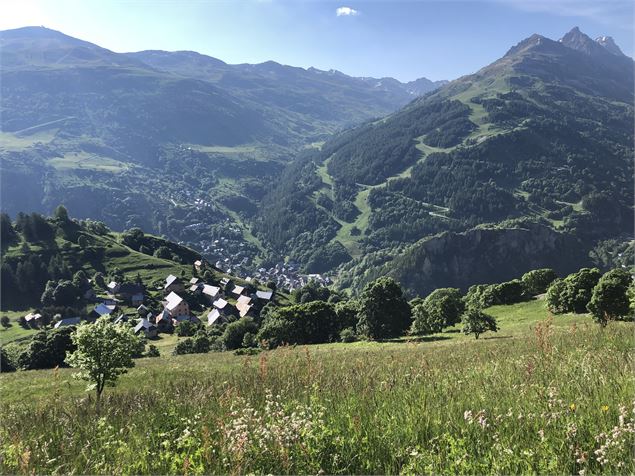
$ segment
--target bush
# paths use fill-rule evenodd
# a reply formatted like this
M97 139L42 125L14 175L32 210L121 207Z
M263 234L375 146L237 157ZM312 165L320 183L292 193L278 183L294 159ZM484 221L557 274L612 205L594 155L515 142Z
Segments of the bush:
M256 334L251 332L248 332L243 336L242 347L247 348L253 348L258 346L258 342L257 339Z
M173 351L173 355L179 355L190 354L194 353L194 346L192 338L187 338L178 342Z
M622 269L614 269L604 274L593 289L591 299L587 307L596 322L603 326L607 324L609 320L614 320L626 317L630 317L630 305L628 293L632 279L629 273Z
M252 334L257 331L257 326L252 317L244 317L236 321L228 324L221 338L224 348L228 350L233 350L243 346L243 342L246 334L250 333Z
M413 306L412 311L414 320L410 332L415 335L429 335L442 331L445 326L445 320L442 314L436 312L432 313L430 312L428 307L421 300Z
M284 344L314 344L334 341L338 339L341 328L333 305L320 301L314 301L308 303L274 309L266 317L258 335L258 342L266 341L268 346L272 348Z
M160 356L160 352L158 348L153 344L150 344L146 352L146 357L158 357Z
M570 274L563 280L557 280L550 286L547 292L547 305L550 311L557 314L566 312L583 313L587 311L587 306L591 299L593 289L599 281L601 274L597 268L582 268L579 272Z
M527 299L524 286L520 280L516 279L511 281L505 282L498 284L492 285L492 291L494 298L494 303L501 305L508 305L524 301Z
M460 322L461 316L465 309L465 305L459 290L454 288L441 288L435 290L422 301L417 303L413 308L413 315L414 319L411 330L412 334L426 335L441 331L443 328L452 326Z
M26 370L52 368L59 366L63 367L67 366L65 362L66 354L74 351L76 348L71 339L71 335L75 329L75 325L49 331L38 331L31 339L28 346L19 354L17 363L20 368Z
M340 333L340 338L341 342L345 343L349 343L354 342L358 340L356 335L354 329L350 327L348 327L343 329Z
M553 269L546 268L529 271L522 276L521 281L527 293L534 295L545 293L549 286L557 279L557 275Z
M193 353L206 353L210 351L210 342L209 338L206 333L203 331L196 334L193 339Z
M191 337L196 333L200 326L192 321L182 321L176 327L178 337Z
M495 304L495 295L493 286L489 285L481 284L470 286L464 300L466 307L481 308L486 308Z
M5 348L0 348L0 372L4 373L13 372L17 369L7 354Z
M354 332L359 316L359 311L360 307L358 302L354 300L350 300L346 301L340 301L335 304L335 310L338 321L338 325L342 328L351 328Z

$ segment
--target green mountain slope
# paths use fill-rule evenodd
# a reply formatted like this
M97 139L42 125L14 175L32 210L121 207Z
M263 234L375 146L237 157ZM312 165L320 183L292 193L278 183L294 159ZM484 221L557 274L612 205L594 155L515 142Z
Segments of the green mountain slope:
M341 73L289 67L270 62L259 65L231 65L193 52L163 52L117 53L45 28L31 27L0 32L0 83L2 126L0 133L0 155L2 159L2 209L14 215L21 210L51 211L58 204L64 202L74 216L101 219L117 230L138 226L193 245L214 259L219 258L211 249L213 239L225 239L251 259L262 254L262 247L249 232L249 221L268 186L298 151L340 129L391 112L437 84L423 80L409 84L365 78L352 78Z
M618 51L610 51L575 28L558 42L535 34L512 48L504 57L473 75L458 79L385 118L341 133L299 162L286 175L287 181L265 198L265 210L255 229L263 241L298 259L310 268L327 261L331 267L354 258L348 268L355 270L356 277L386 273L402 276L414 269L422 284L408 283L411 290L425 291L434 274L420 275L425 264L416 258L427 237L443 231L464 232L478 225L524 217L573 238L583 256L600 240L618 237L625 239L632 233L633 175L633 61ZM524 250L517 259L492 248L482 251L498 271L484 275L478 274L478 265L463 267L442 281L448 285L468 285L472 279L495 279L523 263L536 262L541 247ZM454 260L459 255L449 251L441 259ZM347 279L342 282L345 286L361 280ZM565 268L571 264L563 257L560 264ZM273 201L282 205L270 212ZM559 246L551 256L558 261Z

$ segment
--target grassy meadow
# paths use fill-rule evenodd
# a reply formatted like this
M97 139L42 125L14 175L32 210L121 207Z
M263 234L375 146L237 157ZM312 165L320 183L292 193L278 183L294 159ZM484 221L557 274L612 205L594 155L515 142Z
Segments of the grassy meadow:
M85 383L72 379L73 369L17 372L0 376L0 469L1 473L159 474L174 473L191 474L402 473L548 473L552 474L633 473L634 421L633 324L612 322L605 330L594 325L588 316L547 318L541 301L489 309L501 317L501 331L475 339L452 332L418 341L340 344L280 348L253 356L240 356L229 353L170 356L162 350L162 358L139 359L135 368L122 377L116 388L107 390L100 414L96 413L93 397L84 392Z

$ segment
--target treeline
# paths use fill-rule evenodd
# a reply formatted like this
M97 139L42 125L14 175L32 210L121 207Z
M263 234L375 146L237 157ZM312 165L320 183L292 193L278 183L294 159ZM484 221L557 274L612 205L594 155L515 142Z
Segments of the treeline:
M66 208L60 205L50 218L36 213L29 214L19 213L13 223L7 214L0 214L0 240L2 244L2 264L0 268L0 289L4 309L26 306L38 306L48 283L62 284L61 289L70 289L71 284L77 280L77 273L89 267L106 273L105 262L115 255L130 253L124 248L116 249L116 238L109 228L101 222L90 220L80 221L69 218ZM190 263L199 258L199 254L178 244L144 234L141 230L135 228L122 233L121 243L137 251L179 263ZM84 285L75 288L74 292L79 295L86 290ZM118 271L110 269L108 273L117 275Z
M440 332L449 327L460 325L463 332L478 337L485 332L498 330L496 319L483 310L494 305L508 305L529 300L547 292L546 302L551 312L591 312L595 320L605 326L609 320L631 319L635 304L635 287L629 273L621 269L611 270L603 275L596 269L583 269L560 280L552 268L531 270L517 279L502 283L472 286L464 296L457 288L438 288L426 297L408 301L398 283L392 278L382 277L366 285L359 297L355 299L312 282L292 294L294 304L283 307L265 307L258 318L245 317L229 323L205 329L201 326L193 331L193 337L179 343L174 353L193 353L225 350L271 348L283 345L349 342L360 339L379 340L395 338L407 335L424 336Z

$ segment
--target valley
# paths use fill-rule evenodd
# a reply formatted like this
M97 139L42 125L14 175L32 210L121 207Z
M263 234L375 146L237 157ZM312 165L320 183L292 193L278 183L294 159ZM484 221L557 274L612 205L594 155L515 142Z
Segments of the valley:
M635 233L635 63L632 57L632 2L541 4L534 2L361 2L345 5L323 1L122 2L16 1L0 20L0 331L0 474L248 474L552 474L557 475L634 474L635 408Z

